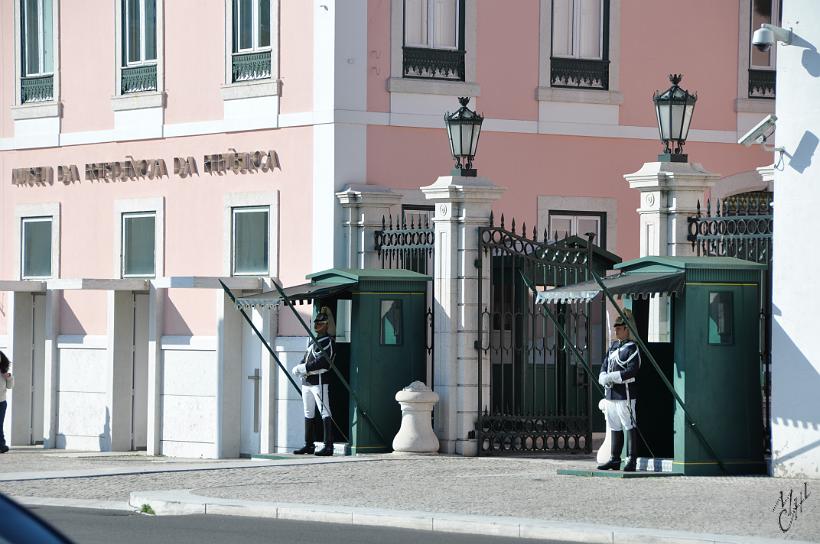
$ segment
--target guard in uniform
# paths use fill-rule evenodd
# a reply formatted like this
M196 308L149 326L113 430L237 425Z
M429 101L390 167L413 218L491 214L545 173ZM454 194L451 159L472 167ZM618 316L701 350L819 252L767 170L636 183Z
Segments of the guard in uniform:
M608 462L598 466L598 470L619 470L621 461L621 453L624 443L624 431L629 432L629 449L627 462L623 470L628 473L636 470L637 427L635 410L637 395L636 377L641 363L639 349L636 343L630 339L630 331L620 314L614 325L617 340L613 342L602 365L598 381L605 389L606 408L605 412L608 426L611 431L611 456ZM631 320L631 312L624 310L625 315Z
M325 375L330 369L335 357L335 340L331 334L335 334L332 315L328 306L323 306L314 319L314 327L316 334L316 341L311 341L301 361L292 371L294 375L302 380L302 396L305 420L305 446L292 452L297 455L308 454L314 454L318 456L333 456L332 424L328 386ZM323 424L324 444L323 448L315 451L312 433L314 412L318 404Z

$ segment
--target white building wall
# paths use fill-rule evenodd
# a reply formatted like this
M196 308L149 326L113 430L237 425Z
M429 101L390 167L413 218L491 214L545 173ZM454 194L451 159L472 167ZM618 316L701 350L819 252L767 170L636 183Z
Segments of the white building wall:
M774 189L775 193L774 233L772 357L772 471L775 476L799 478L820 478L820 347L817 342L818 327L816 313L820 307L820 293L812 277L820 266L820 253L810 249L814 236L820 229L820 156L817 151L820 131L820 10L816 0L790 0L783 3L783 26L794 28L793 45L778 44L777 54L776 145L785 151L775 153Z
M108 403L108 385L111 370L107 360L107 336L74 336L66 335L58 337L57 345L59 362L57 394L58 398L57 406L59 426L56 441L57 448L99 451L111 451L111 408Z

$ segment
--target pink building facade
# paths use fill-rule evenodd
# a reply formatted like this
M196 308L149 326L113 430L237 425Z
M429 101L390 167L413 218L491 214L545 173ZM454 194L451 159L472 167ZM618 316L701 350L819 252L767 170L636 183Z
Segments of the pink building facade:
M475 167L505 191L493 210L543 231L574 233L592 224L606 249L627 259L639 256L638 195L622 178L661 152L651 95L668 86L667 73L684 73L683 86L699 94L687 148L690 160L723 177L711 193L723 196L767 188L756 168L772 162L768 152L736 145L737 138L774 108L773 87L764 84L775 60L755 58L749 51L750 29L760 16L754 0L696 1L673 11L666 3L616 0L519 0L512 5L486 0L210 0L193 4L166 0L88 0L79 8L57 0L1 0L0 19L0 348L12 354L17 380L5 426L13 445L43 442L47 447L110 450L146 449L153 454L214 457L282 451L300 445L301 403L222 293L217 277L240 293L257 292L275 281L292 286L316 270L369 264L357 257L373 240L355 240L347 204L354 193L378 193L378 214L431 213L421 189L452 168L442 115L458 108L457 96L475 97L470 105L485 116ZM285 363L299 358L307 340L296 322L283 312L253 314ZM690 39L694 27L705 39Z

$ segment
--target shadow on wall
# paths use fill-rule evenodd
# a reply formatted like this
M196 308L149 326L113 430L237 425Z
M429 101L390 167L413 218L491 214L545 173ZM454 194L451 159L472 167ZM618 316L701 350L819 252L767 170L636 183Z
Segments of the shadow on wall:
M62 293L60 295L60 327L59 329L62 334L67 334L86 335L86 330L80 320L66 301Z
M98 435L99 439L99 447L101 452L111 451L111 440L110 417L110 413L108 407L105 410L105 420L102 433Z
M802 55L801 63L808 73L814 77L820 77L820 57L815 46L798 35L794 33L791 46L801 47L805 49Z
M165 334L177 336L192 336L193 334L190 328L178 308L173 302L172 298L166 296L165 302L164 321L164 326Z
M815 152L818 145L818 137L810 131L806 131L803 135L789 162L790 167L802 174L807 167L811 166L812 157Z
M820 435L820 412L817 393L820 389L820 375L800 349L792 341L775 319L772 324L772 335L777 351L773 354L778 358L772 361L772 424L788 428L815 431L814 436ZM798 457L820 448L820 439L782 454L776 448L782 448L784 444L773 444L773 460L779 464L787 463ZM773 307L773 314L781 315L780 309Z

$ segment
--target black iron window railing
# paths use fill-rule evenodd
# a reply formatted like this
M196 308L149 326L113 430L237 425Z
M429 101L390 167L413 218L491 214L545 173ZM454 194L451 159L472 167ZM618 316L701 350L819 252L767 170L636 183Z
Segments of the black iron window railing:
M403 46L403 76L409 78L441 79L459 81L465 81L465 51L461 49L454 50L444 49L437 49Z
M138 92L153 91L157 90L157 65L148 65L129 67L123 67L121 78L121 93L125 94Z
M748 98L763 98L774 99L776 88L776 70L770 70L749 69Z
M21 103L40 102L52 100L54 96L53 75L48 75L44 76L26 77L21 78Z
M608 90L609 82L609 60L604 60L551 57L551 87L585 88L603 90Z
M263 52L241 53L234 53L232 59L232 81L236 82L270 78L271 76L271 51L261 51Z

